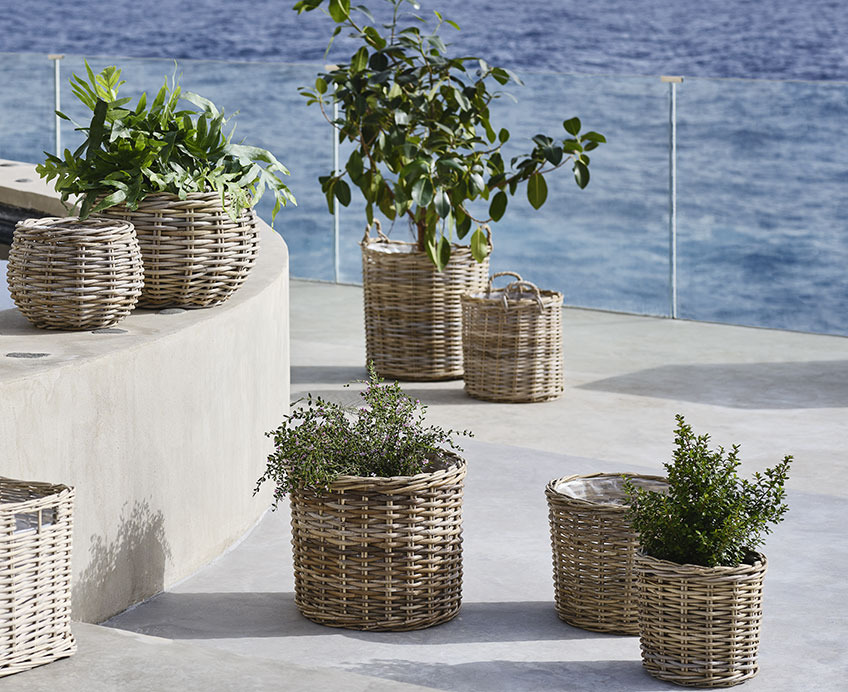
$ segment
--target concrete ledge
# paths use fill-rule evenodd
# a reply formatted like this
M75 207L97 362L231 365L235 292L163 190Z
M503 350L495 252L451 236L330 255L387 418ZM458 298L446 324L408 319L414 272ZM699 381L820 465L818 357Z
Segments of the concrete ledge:
M110 332L50 332L33 328L17 310L0 311L0 475L76 486L74 546L73 618L96 623L174 584L217 556L253 526L268 506L269 495L252 496L271 444L263 433L274 428L289 408L288 252L282 238L262 222L259 259L247 281L225 304L214 308L172 313L138 309ZM55 212L49 193L34 182L17 189L7 182L9 167L0 168L0 201ZM32 166L18 166L14 177L37 179Z

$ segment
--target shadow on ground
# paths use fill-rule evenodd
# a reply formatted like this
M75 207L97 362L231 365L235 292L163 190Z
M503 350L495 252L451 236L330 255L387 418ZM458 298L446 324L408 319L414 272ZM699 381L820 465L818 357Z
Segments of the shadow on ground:
M580 385L580 389L644 396L744 409L786 409L835 408L848 406L848 360L802 362L678 365L661 366Z

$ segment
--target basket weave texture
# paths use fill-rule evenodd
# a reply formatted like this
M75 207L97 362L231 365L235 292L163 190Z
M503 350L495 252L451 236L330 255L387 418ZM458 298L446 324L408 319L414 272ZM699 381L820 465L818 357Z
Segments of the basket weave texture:
M146 196L134 211L121 204L99 212L100 216L128 221L135 225L144 263L144 287L138 306L147 308L180 307L192 308L213 306L223 302L242 285L257 260L259 239L255 212L251 209L243 210L236 222L232 220L221 203L221 195L215 192L188 193L185 201L170 193L159 193Z
M502 272L492 275L485 292L472 292L461 297L465 391L472 397L491 401L512 402L538 402L558 398L563 392L562 306L563 294L553 291L541 290L512 272ZM492 289L493 279L503 275L510 275L519 279L502 289Z
M418 250L416 244L391 240L378 231L378 238L370 237L368 228L361 244L367 359L381 376L404 380L428 381L458 379L463 376L462 319L461 294L484 290L489 268L488 256L481 264L474 259L469 247L453 245L449 264L439 273L426 254Z
M457 615L461 600L462 566L461 525L463 483L466 472L465 461L451 454L451 466L445 469L406 477L374 478L343 476L335 481L328 492L296 491L291 493L292 525L296 605L306 618L324 625L361 630L400 631L420 629L446 622Z
M628 519L622 474L599 474L568 476L548 482L545 492L548 503L553 557L555 601L558 617L571 625L593 631L623 634L638 634L637 586L633 566L638 540ZM628 479L638 487L657 489L666 487L665 477L627 474ZM569 491L588 488L588 492Z
M654 677L684 686L711 687L732 686L754 677L758 671L757 659L762 615L762 586L767 567L765 555L753 553L749 564L744 563L737 567L706 567L673 563L637 553L635 563L639 587L640 641L644 668Z
M0 478L0 676L14 674L73 654L77 650L70 626L71 596L71 550L74 490L65 486Z
M141 293L143 282L142 258L133 226L125 221L47 217L21 220L16 225L7 268L7 281L12 299L22 314L38 328L77 330L101 328L113 325L125 318L134 308Z

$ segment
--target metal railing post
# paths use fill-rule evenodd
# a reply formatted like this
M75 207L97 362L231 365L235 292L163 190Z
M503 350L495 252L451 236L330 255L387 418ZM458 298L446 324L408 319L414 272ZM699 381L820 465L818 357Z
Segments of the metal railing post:
M677 85L683 82L683 76L662 76L661 81L669 84L669 306L670 318L677 318L678 314L677 257L677 116L676 107Z
M338 199L334 197L333 204L333 251L334 281L339 284L340 278L340 208ZM336 175L340 174L339 147L339 137L334 124L331 128L333 139L333 174ZM334 89L333 114L333 120L335 123L339 116L338 102L335 98L335 87ZM326 72L332 72L338 69L338 65L325 65Z
M48 59L53 61L54 65L54 111L60 111L61 107L60 92L61 92L60 71L60 62L65 57L64 54L48 54ZM55 142L55 155L61 158L62 154L61 143L61 118L54 114Z

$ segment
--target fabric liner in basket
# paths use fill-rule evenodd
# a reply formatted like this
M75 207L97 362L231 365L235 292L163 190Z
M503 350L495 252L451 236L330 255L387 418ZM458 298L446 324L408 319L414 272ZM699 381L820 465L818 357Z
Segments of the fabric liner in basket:
M559 397L563 391L562 311L563 295L557 291L542 290L513 272L499 272L491 276L484 292L470 292L462 297L464 379L466 392L473 397L486 400L518 403L545 401ZM494 279L502 276L512 276L517 280L500 289L493 288Z

